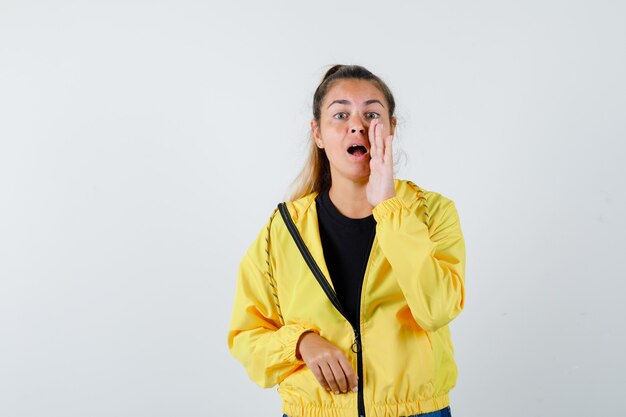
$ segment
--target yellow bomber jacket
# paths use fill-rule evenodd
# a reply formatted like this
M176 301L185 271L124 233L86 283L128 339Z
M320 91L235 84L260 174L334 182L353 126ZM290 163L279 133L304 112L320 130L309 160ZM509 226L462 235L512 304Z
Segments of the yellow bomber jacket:
M278 391L283 401L282 412L291 417L373 417L405 416L436 411L449 405L449 391L456 385L457 371L448 323L463 310L465 298L465 246L455 202L438 193L426 190L407 180L394 179L396 196L381 202L373 208L376 232L363 280L360 304L360 329L355 329L333 304L305 261L277 208L240 261L232 315L227 338L231 354L242 363L251 379L262 388L278 385ZM304 362L296 357L296 343L305 331L314 331L341 349L359 375L359 391L335 394L324 389ZM333 288L324 259L319 231L314 192L297 200L286 203L289 215L327 282L327 287Z

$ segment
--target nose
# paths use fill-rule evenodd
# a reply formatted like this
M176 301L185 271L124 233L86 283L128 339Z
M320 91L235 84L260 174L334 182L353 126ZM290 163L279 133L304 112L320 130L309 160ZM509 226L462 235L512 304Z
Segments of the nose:
M366 133L366 128L364 124L360 118L354 118L351 127L350 126L351 133L355 133L358 132L362 134Z

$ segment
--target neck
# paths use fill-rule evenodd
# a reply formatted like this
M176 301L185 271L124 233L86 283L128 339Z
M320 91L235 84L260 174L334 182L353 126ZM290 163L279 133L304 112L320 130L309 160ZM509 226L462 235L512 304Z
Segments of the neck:
M367 181L362 183L354 182L350 180L342 178L333 178L331 187L329 190L329 197L333 204L338 210L343 215L350 218L363 218L372 214L373 205L372 207L367 199L366 192Z

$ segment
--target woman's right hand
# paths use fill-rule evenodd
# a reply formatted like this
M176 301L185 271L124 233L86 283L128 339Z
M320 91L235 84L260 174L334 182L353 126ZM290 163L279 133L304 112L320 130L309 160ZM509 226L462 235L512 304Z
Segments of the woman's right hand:
M298 358L302 358L314 375L322 387L337 394L341 392L345 393L350 390L356 393L358 378L348 360L341 350L318 334L314 332L307 332L301 336L296 349L296 354Z

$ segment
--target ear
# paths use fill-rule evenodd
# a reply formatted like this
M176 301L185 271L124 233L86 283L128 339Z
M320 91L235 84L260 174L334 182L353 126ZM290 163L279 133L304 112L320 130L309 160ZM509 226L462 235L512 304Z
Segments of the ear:
M316 146L321 147L322 143L321 139L321 135L318 123L315 119L312 119L310 123L311 128L313 135L313 139L315 142Z
M392 116L391 125L391 135L394 135L395 129L397 123L397 119L396 116Z

